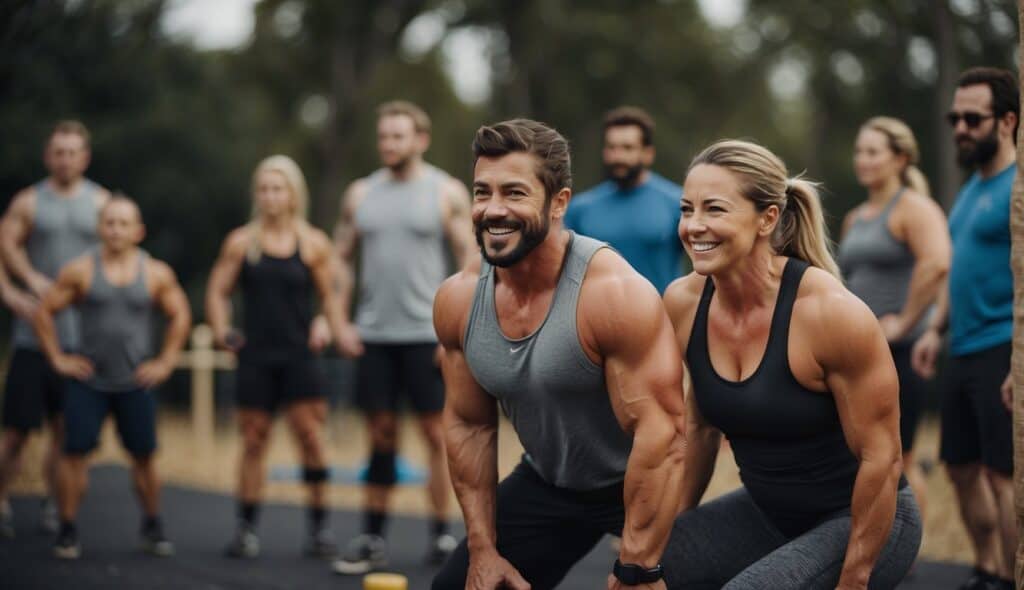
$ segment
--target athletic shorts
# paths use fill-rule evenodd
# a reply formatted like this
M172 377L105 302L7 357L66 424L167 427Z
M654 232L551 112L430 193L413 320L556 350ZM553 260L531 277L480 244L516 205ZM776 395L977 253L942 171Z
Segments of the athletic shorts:
M997 346L961 356L953 356L949 360L942 403L941 433L941 459L951 465L981 463L1004 475L1013 475L1012 415L1002 403L1000 388L1010 369L1012 344L1008 342Z
M66 380L54 371L46 359L44 354L38 351L19 347L14 352L9 365L6 381L3 405L3 426L22 432L28 432L41 427L45 418L51 418L61 414L66 386Z
M356 373L356 402L359 408L368 413L398 411L401 395L406 395L415 414L425 414L440 412L444 405L444 387L439 367L435 363L436 343L395 344L374 344L366 343L365 353L358 361Z
M65 410L65 436L64 453L71 455L84 455L96 448L102 425L108 414L113 415L122 445L134 456L143 457L151 455L156 449L156 399L150 390L138 389L120 392L108 392L97 390L82 382L70 380L67 388Z
M322 370L316 359L310 355L290 358L273 360L240 360L236 373L236 398L239 408L262 410L270 413L295 401L325 398Z
M900 392L899 396L900 408L900 432L903 452L908 452L912 450L921 415L922 405L929 391L930 383L918 374L911 366L911 355L913 342L893 345L891 350L898 376Z

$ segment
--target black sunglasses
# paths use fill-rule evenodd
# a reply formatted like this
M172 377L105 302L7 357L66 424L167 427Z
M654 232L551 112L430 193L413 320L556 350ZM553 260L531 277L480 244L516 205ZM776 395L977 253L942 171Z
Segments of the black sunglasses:
M979 126L982 121L995 117L994 114L985 115L975 112L967 112L959 113L952 111L946 114L946 119L950 126L955 128L962 118L968 129L973 129Z

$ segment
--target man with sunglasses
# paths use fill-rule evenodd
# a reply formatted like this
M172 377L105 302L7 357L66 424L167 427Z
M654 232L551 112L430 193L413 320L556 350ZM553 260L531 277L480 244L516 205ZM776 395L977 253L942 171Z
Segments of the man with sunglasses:
M960 164L974 173L960 191L948 220L954 249L947 288L941 291L927 330L916 343L911 360L916 370L927 378L933 375L944 332L949 328L949 360L942 406L941 456L957 494L961 513L976 555L975 572L960 588L969 590L1012 588L1014 557L1017 544L1013 492L1013 453L1009 371L1012 346L1013 279L1010 264L1010 198L1016 170L1016 139L1020 108L1017 82L1009 71L993 68L971 68L961 75L948 119L953 131Z

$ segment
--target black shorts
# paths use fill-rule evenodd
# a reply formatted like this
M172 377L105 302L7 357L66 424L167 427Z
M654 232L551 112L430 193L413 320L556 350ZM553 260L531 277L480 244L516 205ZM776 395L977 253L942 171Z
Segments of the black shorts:
M277 408L290 404L294 401L325 398L323 371L316 359L311 356L278 359L240 359L236 373L236 401L241 408L263 410L272 414Z
M1010 369L1012 345L1010 342L966 355L950 357L942 406L941 459L951 465L981 463L1002 474L1013 475L1012 415L1002 403L1000 389Z
M42 353L31 349L20 348L15 350L11 359L6 380L3 405L3 426L25 433L41 427L45 418L49 419L62 413L66 380L54 371Z
M365 353L358 361L356 373L356 402L359 408L368 413L385 412L396 412L399 408L400 395L404 392L416 414L426 414L440 412L444 405L444 386L439 368L435 363L436 343L394 344L374 344L366 343Z
M899 396L900 408L900 432L903 452L908 452L912 450L921 415L921 407L929 391L930 383L913 370L911 363L911 355L913 342L891 346L891 350L898 376L900 392Z
M65 414L65 434L64 453L71 455L83 455L91 451L97 446L100 431L107 414L113 414L122 445L135 457L147 457L156 450L156 399L151 391L141 389L119 392L99 391L86 384L72 380L67 387Z

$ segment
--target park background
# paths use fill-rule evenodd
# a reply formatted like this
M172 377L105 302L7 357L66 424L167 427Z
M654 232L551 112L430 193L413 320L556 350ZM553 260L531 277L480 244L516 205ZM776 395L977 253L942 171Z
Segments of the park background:
M401 97L421 104L434 118L433 142L426 159L467 182L472 171L469 144L478 125L515 116L533 117L557 127L572 143L577 191L600 182L601 117L618 104L634 104L649 110L657 121L655 170L680 183L691 156L719 137L753 138L781 154L792 171L825 183L824 203L834 232L846 211L865 196L851 170L852 145L859 125L873 115L893 115L914 128L933 195L947 211L963 178L954 161L951 136L944 119L960 69L990 64L1017 71L1017 6L1006 0L920 0L823 2L819 0L342 0L38 0L0 4L0 207L19 189L43 177L42 145L54 120L79 117L93 132L92 178L139 200L149 231L144 247L173 266L188 291L197 323L203 319L202 295L209 270L225 232L248 219L250 174L258 160L272 153L290 154L303 167L311 188L311 222L330 232L344 185L376 168L374 107L382 101ZM222 410L217 448L203 454L215 467L195 471L196 457L164 452L160 467L171 479L226 491L231 488L236 444L230 426L230 375L221 375L218 400ZM970 554L945 477L938 468L929 476L932 496L924 555L969 562ZM329 427L335 461L355 463L365 448L360 421L342 411ZM160 392L166 408L188 408L188 375L179 372ZM189 438L188 422L170 411L161 426L164 443ZM285 434L278 431L271 464L294 462ZM934 460L937 435L932 422L922 432L921 457ZM333 490L333 502L353 507L359 499L352 487ZM298 499L298 486L272 484L271 498ZM423 504L421 494L406 489L398 502L416 512ZM328 361L342 390L351 367L337 360ZM727 489L737 481L727 465L712 491ZM16 489L38 489L37 474L29 468ZM115 460L120 453L111 439L100 457ZM5 329L10 315L1 310L0 328ZM515 449L515 439L505 436L505 448ZM416 461L416 448L404 449Z

